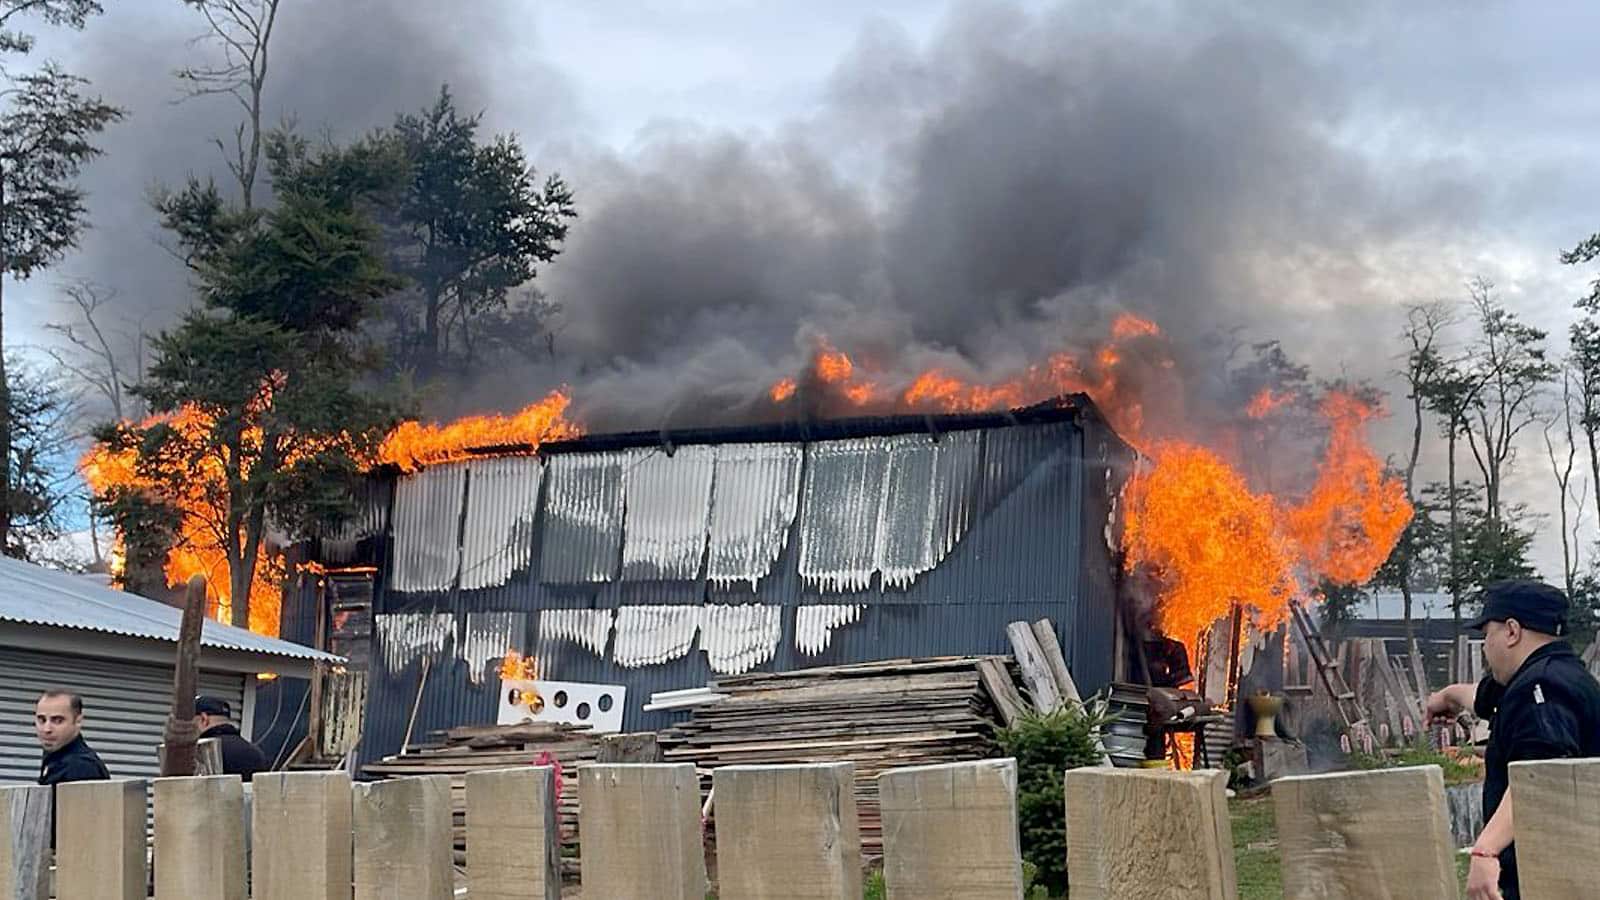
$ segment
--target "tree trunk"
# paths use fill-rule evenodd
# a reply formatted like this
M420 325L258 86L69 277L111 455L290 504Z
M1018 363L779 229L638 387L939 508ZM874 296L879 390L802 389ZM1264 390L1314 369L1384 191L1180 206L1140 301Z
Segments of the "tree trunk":
M1600 450L1597 446L1596 431L1600 429L1595 425L1586 423L1584 426L1591 465L1593 489L1595 493L1597 519L1600 518Z
M442 300L440 291L436 288L431 287L427 289L422 354L422 358L419 362L419 373L424 380L431 378L438 369L440 338L440 319Z
M8 236L0 233L0 552L10 556L9 534L11 521L10 464L12 446L11 397L8 373L6 369L3 350L4 340L3 313L4 309L3 290L5 276L9 270ZM0 169L0 222L4 222L4 211L6 199L4 191L4 172Z
M1457 495L1456 448L1455 423L1451 422L1451 435L1447 441L1447 484L1449 508L1450 549L1449 562L1449 587L1453 617L1453 636L1460 637L1462 630L1461 591L1459 565L1460 555L1459 504Z

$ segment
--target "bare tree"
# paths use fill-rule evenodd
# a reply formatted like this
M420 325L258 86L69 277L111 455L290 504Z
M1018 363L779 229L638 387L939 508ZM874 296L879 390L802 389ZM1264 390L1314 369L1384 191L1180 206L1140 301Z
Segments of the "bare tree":
M1571 365L1562 369L1562 400L1559 414L1552 417L1544 423L1543 434L1548 456L1559 493L1559 510L1563 556L1563 574L1568 595L1573 596L1579 565L1576 531L1569 516L1569 505L1573 499L1570 487L1578 450L1575 438L1573 400L1573 374ZM1562 460L1551 432L1558 424L1562 427L1565 452ZM1577 517L1581 520L1583 499L1579 496Z
M1468 285L1480 333L1473 349L1473 365L1483 385L1478 401L1470 410L1465 435L1484 482L1486 512L1492 525L1501 521L1501 490L1505 473L1514 455L1517 438L1522 431L1539 420L1538 399L1545 385L1558 374L1558 367L1547 358L1545 346L1546 333L1524 323L1495 296L1493 282L1479 276Z
M47 324L46 329L62 337L68 346L48 349L57 364L80 381L86 388L104 399L113 418L120 420L141 416L142 412L134 407L141 403L129 390L140 382L142 375L142 334L136 337L114 328L106 321L109 308L117 296L117 290L84 279L61 286L65 301L74 308L71 320ZM131 367L124 362L131 355Z
M221 50L221 61L212 64L184 67L174 74L187 85L186 98L229 95L241 105L245 116L234 131L232 149L220 137L214 141L239 185L244 209L251 210L263 145L263 95L268 71L269 47L280 0L182 0L206 18L208 31L194 41L212 43Z
M1407 324L1403 332L1408 346L1403 374L1409 387L1407 396L1412 408L1412 433L1404 480L1407 501L1416 510L1415 474L1418 467L1424 430L1425 410L1430 389L1446 365L1441 352L1442 334L1456 320L1453 311L1444 301L1411 305L1407 311ZM1414 632L1412 583L1414 558L1419 551L1417 536L1422 522L1420 518L1408 526L1397 563L1395 580L1402 595L1406 644L1416 671L1422 670Z

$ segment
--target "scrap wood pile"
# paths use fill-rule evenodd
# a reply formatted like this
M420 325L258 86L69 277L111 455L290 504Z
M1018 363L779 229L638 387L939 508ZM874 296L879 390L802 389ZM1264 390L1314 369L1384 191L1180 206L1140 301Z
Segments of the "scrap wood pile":
M465 813L464 776L472 771L559 763L563 779L558 810L564 851L574 850L577 842L577 767L595 761L601 739L586 727L554 723L527 723L509 726L467 726L448 729L439 742L410 747L405 752L364 767L365 774L386 777L429 775L451 775L454 822L454 841L458 863L463 859L465 844Z
M694 706L688 720L661 733L660 742L666 762L693 762L705 771L728 765L850 761L855 764L856 794L864 854L881 855L881 830L875 779L881 771L899 767L968 761L995 755L994 733L1001 723L1000 706L1012 709L1021 702L1008 667L1009 657L952 657L932 659L903 659L774 673L756 673L718 678L710 686L716 701Z

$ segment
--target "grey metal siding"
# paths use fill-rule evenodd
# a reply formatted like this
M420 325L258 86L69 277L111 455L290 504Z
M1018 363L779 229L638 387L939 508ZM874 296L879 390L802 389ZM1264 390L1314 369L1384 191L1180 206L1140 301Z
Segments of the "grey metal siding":
M652 692L700 685L715 677L699 641L680 657L640 668L619 668L610 654L597 655L573 641L540 635L538 610L613 610L632 605L687 605L761 602L782 607L782 636L771 658L756 669L779 670L883 658L1009 652L1004 624L1019 619L1051 618L1062 640L1064 655L1084 691L1099 690L1114 677L1116 560L1105 542L1127 450L1096 418L982 429L977 446L977 478L970 510L941 511L941 516L965 517L964 534L933 569L916 577L906 587L884 586L877 575L862 590L825 591L801 577L799 560L805 496L770 571L755 583L714 584L702 572L693 580L547 584L546 541L532 537L532 562L502 585L488 589L403 593L384 586L382 613L448 613L454 617L454 632L422 653L376 651L361 757L364 762L398 751L421 681L421 655L432 660L417 716L414 740L434 729L491 720L497 707L493 678L475 685L456 649L469 614L489 610L527 612L524 648L538 657L542 674L555 679L625 684L627 689L625 728L659 728L679 715L641 711ZM861 606L860 618L834 629L828 647L815 655L801 653L795 642L797 608L817 604ZM542 535L546 517L542 507L533 528ZM565 558L556 567L563 573L572 568Z

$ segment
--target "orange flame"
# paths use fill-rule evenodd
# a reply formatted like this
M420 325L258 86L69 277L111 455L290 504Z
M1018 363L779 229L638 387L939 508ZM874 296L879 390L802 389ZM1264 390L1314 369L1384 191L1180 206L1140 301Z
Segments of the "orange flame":
M792 378L784 378L774 384L769 391L769 396L774 403L783 403L792 398L797 392L797 382Z
M179 588L197 573L207 579L208 615L220 621L229 622L232 612L232 591L226 549L217 524L225 520L225 511L218 508L227 479L221 459L207 454L184 482L181 494L174 499L181 513L175 541L162 568L169 588ZM274 637L280 633L282 561L260 547L249 593L249 630ZM96 444L79 463L82 474L94 492L101 495L116 487L155 490L155 485L136 470L136 455L132 450L115 452ZM174 414L149 418L141 426L146 427L163 422L175 429L189 442L200 442L211 427L211 420L196 408L184 407ZM120 534L112 556L119 561L125 558ZM259 432L248 432L245 441L260 441ZM120 580L125 574L118 564L114 573Z
M524 656L514 649L508 649L500 665L500 676L502 680L538 680L538 668L536 658L529 656Z
M1246 413L1249 418L1258 420L1264 418L1292 401L1294 395L1286 393L1277 393L1268 388L1263 388L1252 399L1246 408Z
M1160 442L1147 450L1151 466L1133 477L1126 487L1127 513L1124 541L1128 566L1149 565L1165 587L1158 610L1162 631L1192 647L1201 631L1230 612L1235 601L1250 610L1262 627L1276 624L1286 614L1288 601L1298 592L1293 549L1278 528L1278 513L1271 497L1252 493L1241 475L1212 451L1191 443Z
M384 440L379 453L380 462L395 464L405 471L415 471L426 465L466 458L476 449L517 447L528 453L545 442L575 438L583 434L579 427L564 417L571 399L565 390L556 390L512 416L495 415L469 416L444 425L432 424L426 425L412 421L402 423Z
M1308 568L1314 573L1340 583L1361 583L1371 578L1390 553L1414 513L1405 496L1403 482L1385 475L1381 462L1362 439L1363 428L1378 410L1346 392L1334 391L1325 398L1320 411L1331 424L1331 436L1315 484L1308 496L1288 514L1288 529L1301 548Z

